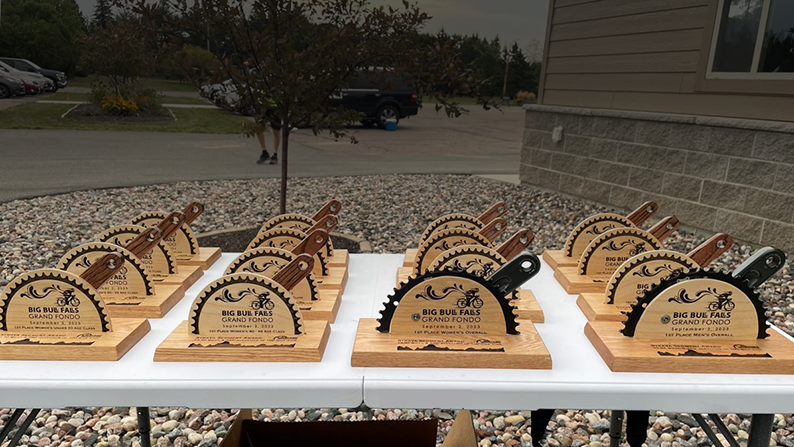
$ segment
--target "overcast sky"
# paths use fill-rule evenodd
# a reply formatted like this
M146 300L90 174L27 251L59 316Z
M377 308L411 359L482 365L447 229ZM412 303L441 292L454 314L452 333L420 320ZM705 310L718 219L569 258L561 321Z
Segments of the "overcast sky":
M544 37L548 4L548 0L419 0L420 7L433 17L427 31L434 32L444 27L450 33L468 34L476 31L481 35L491 37L498 35L507 42L518 41L523 48L535 38L542 42ZM96 0L77 0L85 15L91 16ZM400 0L377 0L372 3L402 4Z

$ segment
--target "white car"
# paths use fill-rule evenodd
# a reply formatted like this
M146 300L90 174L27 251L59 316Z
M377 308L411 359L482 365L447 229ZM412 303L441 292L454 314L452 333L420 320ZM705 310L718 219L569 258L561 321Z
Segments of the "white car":
M38 86L43 91L52 91L54 84L51 80L37 73L27 72L20 71L0 61L0 74L22 79L31 84Z

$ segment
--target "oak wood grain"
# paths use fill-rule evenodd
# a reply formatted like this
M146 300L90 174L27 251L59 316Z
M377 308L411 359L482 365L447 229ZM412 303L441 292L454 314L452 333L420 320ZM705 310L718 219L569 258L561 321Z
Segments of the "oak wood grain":
M124 247L125 248L138 258L140 258L146 255L154 249L154 248L161 239L161 233L160 229L156 227L153 227L148 229L144 232L137 236Z
M305 232L308 234L315 230L320 229L324 230L329 233L333 231L337 228L338 224L338 220L336 215L327 215L316 221L314 225Z
M328 240L328 233L322 229L317 229L311 231L303 241L292 249L292 253L299 255L304 253L313 256L321 250L326 244Z
M495 240L505 232L507 228L507 224L505 219L501 217L497 217L478 231L478 233L493 243Z
M182 212L185 216L185 224L189 225L197 219L204 211L204 205L198 202L192 202L184 208Z

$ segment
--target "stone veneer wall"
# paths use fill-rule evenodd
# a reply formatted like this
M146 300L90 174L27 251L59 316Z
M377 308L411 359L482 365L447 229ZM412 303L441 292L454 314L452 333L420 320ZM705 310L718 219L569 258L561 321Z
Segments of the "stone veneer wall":
M527 107L520 173L521 183L541 186L625 209L633 209L647 199L660 204L660 215L675 214L684 224L711 232L727 232L737 239L757 244L772 245L794 253L794 124L787 123L593 109L532 105ZM562 141L552 141L553 130L559 126L563 131Z

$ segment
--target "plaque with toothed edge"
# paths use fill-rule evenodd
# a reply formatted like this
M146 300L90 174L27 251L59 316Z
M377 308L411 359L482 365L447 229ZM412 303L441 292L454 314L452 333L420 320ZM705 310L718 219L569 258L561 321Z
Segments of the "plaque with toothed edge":
M269 247L281 249L289 251L296 247L305 239L307 235L301 231L282 228L274 228L259 235L247 246L246 251L262 247ZM315 254L315 274L318 276L328 276L330 272L324 252L321 250Z
M199 252L199 244L192 229L187 223L183 223L176 232L164 240L165 245L168 247L171 254L177 261L191 261ZM170 214L161 211L151 212L141 213L130 221L131 225L141 226L145 228L155 227Z
M605 232L594 239L587 247L579 260L578 271L579 275L587 276L594 279L606 280L626 261L632 257L650 250L662 250L662 245L655 237L645 230L633 228L616 228Z
M166 279L171 275L177 273L178 269L175 259L166 245L160 240L152 252L140 258L141 262L147 270L147 272L154 281L160 281ZM144 231L145 227L130 225L120 225L105 230L95 237L98 242L104 242L123 247Z
M196 298L190 310L189 319L176 328L156 349L154 360L172 362L212 362L216 361L235 362L320 362L330 334L330 326L327 321L320 320L308 321L303 319L299 308L288 289L293 287L312 271L313 258L302 253L271 278L249 273L237 273L224 276L205 287Z
M519 324L507 295L537 273L541 263L536 256L526 253L518 256L486 279L467 272L450 269L430 272L412 278L398 287L385 304L379 320L364 319L360 321L351 362L352 366L393 367L456 367L460 368L483 367L534 369L550 369L552 360L531 322L523 321Z
M99 287L123 266L125 260L117 253L106 254L80 276L69 272L55 269L40 269L21 274L7 285L0 295L0 360L97 361L114 361L120 358L149 331L148 319L118 319L112 322L105 305L95 286Z
M277 216L264 223L257 233L257 236L271 229L282 228L296 230L305 233L314 226L317 222L308 217L297 214L287 214ZM332 240L329 238L323 251L326 258L329 259L334 255L334 249Z
M768 247L760 250L730 274L708 269L694 269L687 272L678 271L654 286L635 303L623 322L588 322L585 328L585 333L612 371L755 374L794 374L794 344L767 325L763 303L756 288L784 265L785 255L782 251Z
M443 252L452 248L465 245L474 245L491 246L491 242L484 236L477 232L464 229L449 229L435 234L421 244L418 250L416 260L414 266L414 275L426 272L437 256Z

